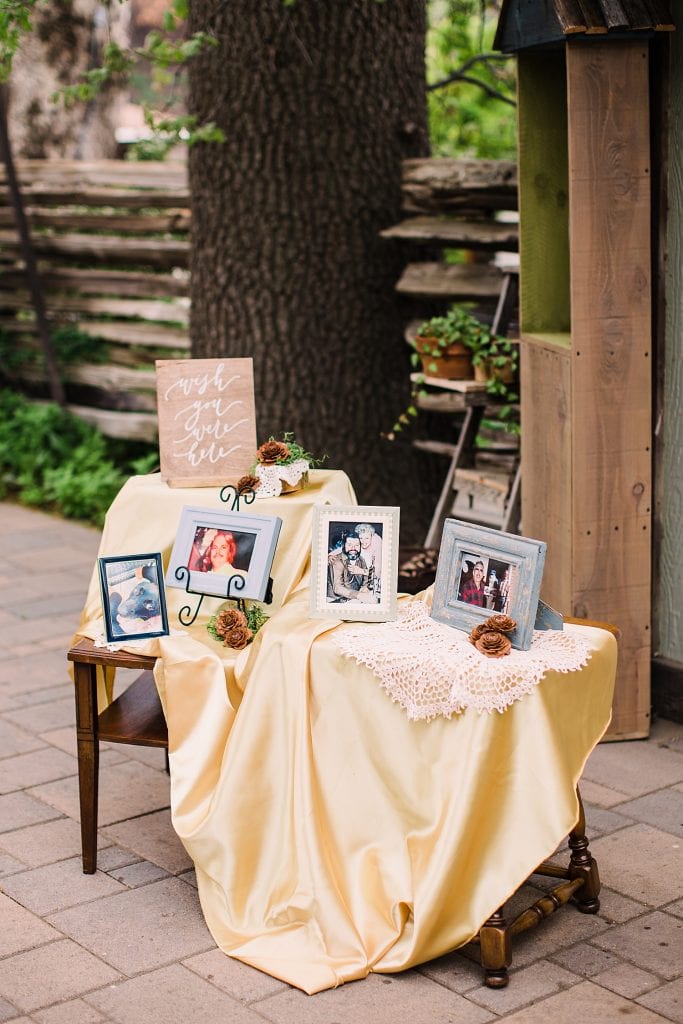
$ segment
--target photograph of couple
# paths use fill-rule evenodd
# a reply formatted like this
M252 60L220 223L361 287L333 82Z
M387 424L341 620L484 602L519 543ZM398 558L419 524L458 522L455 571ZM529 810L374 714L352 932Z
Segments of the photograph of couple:
M383 524L359 523L331 521L329 525L327 567L327 603L350 603L378 604L381 599L382 553L382 542Z
M518 569L516 565L473 553L462 552L461 569L457 586L458 600L470 605L488 609L497 613L509 614L517 578Z

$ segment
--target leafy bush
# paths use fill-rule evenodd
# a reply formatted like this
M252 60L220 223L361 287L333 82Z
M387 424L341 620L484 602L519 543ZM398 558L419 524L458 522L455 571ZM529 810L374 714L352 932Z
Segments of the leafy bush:
M35 403L9 390L0 390L0 498L15 494L23 504L50 508L69 518L85 519L100 526L114 497L131 474L149 472L158 460L157 451L150 446L140 455L140 446L125 446L109 442L99 431L53 403Z

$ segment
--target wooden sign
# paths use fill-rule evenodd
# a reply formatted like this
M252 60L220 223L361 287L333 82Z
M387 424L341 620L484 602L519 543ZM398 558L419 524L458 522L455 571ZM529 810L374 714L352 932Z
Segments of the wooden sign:
M219 486L235 481L248 472L256 454L256 430L252 358L227 359L156 360L156 368L161 476L171 487L194 486Z

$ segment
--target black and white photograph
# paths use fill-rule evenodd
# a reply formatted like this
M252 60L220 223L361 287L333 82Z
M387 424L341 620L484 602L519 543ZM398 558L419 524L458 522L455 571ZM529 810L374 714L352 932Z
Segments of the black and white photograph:
M345 619L383 620L394 616L397 582L398 508L372 506L352 507L345 509L316 508L313 545L314 584L312 588L312 615L330 615Z

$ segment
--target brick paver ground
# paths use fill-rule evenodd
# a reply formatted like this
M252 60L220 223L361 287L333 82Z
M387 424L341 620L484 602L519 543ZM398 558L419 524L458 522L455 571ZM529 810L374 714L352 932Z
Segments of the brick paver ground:
M96 876L81 873L73 694L65 657L92 570L99 539L98 531L8 503L0 504L0 852L0 1023L29 1024L206 1024L207 1020L244 1024L394 1024L399 1018L414 1024L476 1024L501 1019L527 1024L575 1022L683 1023L683 726L656 721L649 741L602 744L588 761L583 787L590 836L604 882L600 914L587 918L569 907L517 941L510 986L501 992L483 988L479 969L465 950L399 975L377 976L311 997L226 957L215 948L199 908L191 863L172 829L162 752L145 748L110 746L101 757L100 852Z

